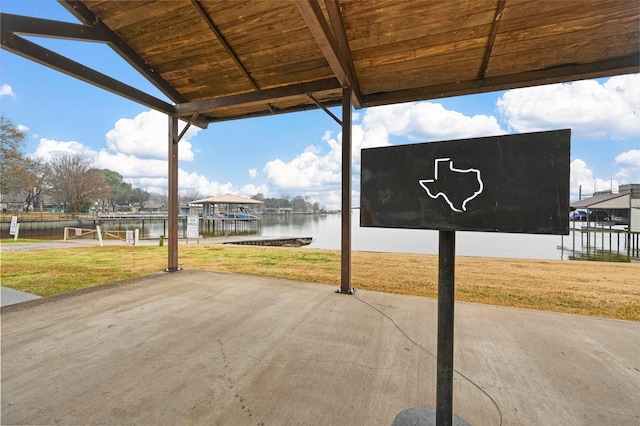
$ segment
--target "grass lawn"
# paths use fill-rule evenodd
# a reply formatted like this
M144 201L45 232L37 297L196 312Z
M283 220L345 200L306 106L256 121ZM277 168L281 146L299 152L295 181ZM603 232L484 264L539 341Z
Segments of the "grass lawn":
M456 300L628 320L640 321L640 264L604 262L529 260L469 257L458 256L456 260ZM46 250L10 251L1 254L1 285L41 296L49 296L165 270L167 263L167 247L151 246L98 246L94 247ZM335 285L340 286L340 251L299 248L241 246L203 244L179 246L179 266L188 269L238 273ZM352 252L352 284L355 288L436 298L438 258L434 255Z

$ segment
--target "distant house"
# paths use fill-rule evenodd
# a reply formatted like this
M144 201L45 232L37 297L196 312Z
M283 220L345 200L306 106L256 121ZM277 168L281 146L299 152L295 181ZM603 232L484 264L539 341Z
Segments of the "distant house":
M624 185L620 185L618 194L610 191L606 191L595 193L592 197L586 198L570 204L572 208L578 210L586 210L588 217L592 217L600 219L599 212L606 212L606 221L622 224L628 224L632 232L640 232L640 184L628 184Z
M0 194L0 211L5 212L20 212L24 211L25 204L24 196L23 198L20 194L11 193L7 194Z

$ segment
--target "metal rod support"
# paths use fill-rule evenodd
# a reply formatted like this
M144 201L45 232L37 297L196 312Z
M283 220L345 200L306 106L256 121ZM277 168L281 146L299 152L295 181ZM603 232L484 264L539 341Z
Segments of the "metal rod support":
M342 126L342 121L337 117L325 106L311 94L307 94L310 100L329 115L335 121L341 126Z
M436 426L451 426L453 421L453 379L454 365L453 361L454 351L454 310L455 288L454 284L455 272L455 231L439 231L439 267L438 290L438 312L437 363L436 416Z

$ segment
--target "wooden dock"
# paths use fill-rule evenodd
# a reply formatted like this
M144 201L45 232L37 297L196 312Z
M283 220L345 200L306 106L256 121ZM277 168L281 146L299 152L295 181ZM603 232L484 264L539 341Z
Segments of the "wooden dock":
M304 238L274 238L248 239L244 239L225 242L222 244L246 245L267 246L290 247L299 247L309 245L313 241L313 237L306 237Z
M587 253L597 250L620 254L625 254L629 257L634 258L640 257L640 233L636 232L631 232L627 229L618 229L610 227L599 227L586 227L578 228L574 227L569 230L573 232L574 246L575 251L575 237L576 233L580 233L581 246L586 248ZM605 243L608 238L608 244ZM616 242L614 242L614 234Z

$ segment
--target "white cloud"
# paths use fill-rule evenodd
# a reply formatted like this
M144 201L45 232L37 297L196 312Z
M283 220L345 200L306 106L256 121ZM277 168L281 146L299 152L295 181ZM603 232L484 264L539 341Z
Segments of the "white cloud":
M496 117L484 115L467 116L459 112L445 109L441 104L429 102L415 102L403 104L378 107L368 109L363 118L363 123L368 130L380 126L384 127L388 133L395 135L404 135L414 141L429 141L499 135L507 133L499 127Z
M271 195L270 191L267 185L265 184L257 186L252 184L248 184L241 187L238 191L236 195L238 195L246 197L250 197L259 193L263 194L266 197L270 197Z
M631 150L620 154L615 157L615 163L622 167L616 175L623 183L636 183L640 182L640 149L633 149Z
M11 86L7 84L2 84L0 87L0 97L4 96L8 96L14 98L15 98L15 94Z
M150 192L154 192L160 194L167 194L168 179L165 177L142 177L140 178L124 178L125 181L132 184L132 186L145 189ZM152 190L152 188L156 189L158 190Z
M253 169L249 169L248 173L249 173L250 178L256 178L257 174L257 169L255 168L251 168Z
M122 118L115 123L114 128L108 131L106 135L107 145L110 150L117 152L139 156L166 159L168 154L168 119L166 115L157 111L151 110L139 114L132 119ZM179 159L183 161L193 161L194 157L191 144L188 139L194 137L200 129L192 125L179 143L178 152ZM179 130L184 129L185 123L180 122Z
M168 172L168 163L166 160L152 159L147 159L139 158L133 155L118 152L114 154L110 153L105 150L101 150L96 156L96 163L98 168L105 169L109 169L117 172L124 177L137 177L144 176L149 177L166 176Z
M582 138L605 138L624 139L635 136L640 133L640 74L613 77L601 84L595 80L578 81L564 84L558 84L511 90L507 91L496 103L499 111L512 129L519 132L528 132L567 128L572 128L572 136Z
M25 133L29 131L29 128L27 126L20 124L17 127L18 131Z
M179 191L189 190L190 189L195 189L203 195L206 196L213 196L228 193L237 193L237 188L230 182L224 184L214 181L209 181L206 177L195 172L190 173L182 169L179 169L178 174Z
M267 163L263 170L268 180L278 187L289 189L304 189L322 186L329 184L339 184L340 180L340 162L337 156L335 143L329 141L331 151L326 155L320 155L318 148L313 146L309 147L290 162L286 163L279 159L274 160Z
M619 180L605 180L598 178L594 178L593 172L582 159L575 159L570 164L570 196L571 200L578 200L580 192L583 199L589 196L595 191L600 191L610 189L616 191L619 185Z
M360 168L360 157L361 149L390 145L390 135L405 136L412 140L423 141L505 134L494 117L479 115L470 117L455 111L446 110L442 105L428 102L422 102L370 108L358 116L362 122L354 122L352 129L352 165L356 187ZM332 209L340 209L341 162L342 156L341 139L343 134L326 131L322 138L323 146L309 145L304 151L288 162L276 159L267 163L263 170L268 181L274 188L290 191L298 191L314 199L327 208Z
M44 161L48 162L53 158L62 155L83 155L91 159L95 159L97 152L76 141L71 141L65 142L52 140L44 138L41 138L38 146L36 150L32 155L33 157L42 159Z
M640 149L633 149L623 153L616 156L615 161L616 163L624 165L629 165L636 168L640 167Z
M196 191L206 197L220 195L226 193L231 193L238 194L244 191L231 183L221 183L214 181L210 181L206 177L195 172L189 172L179 168L178 173L178 192L182 193L188 191ZM139 187L153 193L166 194L168 186L168 178L160 176L156 177L144 176L139 177L128 177L124 179L135 187ZM262 188L252 185L248 185L246 189L250 192L239 195L253 195L259 192L267 192L259 190ZM257 190L251 193L255 189Z
M122 175L124 180L134 186L156 193L166 193L168 185L168 160L148 158L140 158L134 155L120 152L113 153L104 149L98 152L91 149L81 143L75 141L63 142L42 138L33 156L48 161L57 156L64 154L74 155L79 154L91 159L97 168L113 170ZM239 189L230 183L223 184L213 181L209 181L206 177L194 172L190 173L180 168L178 172L179 186L179 191L196 188L200 193L210 195L218 195L224 193L237 193ZM253 188L258 188L266 193L266 187L256 187L252 185L247 188L247 192Z

